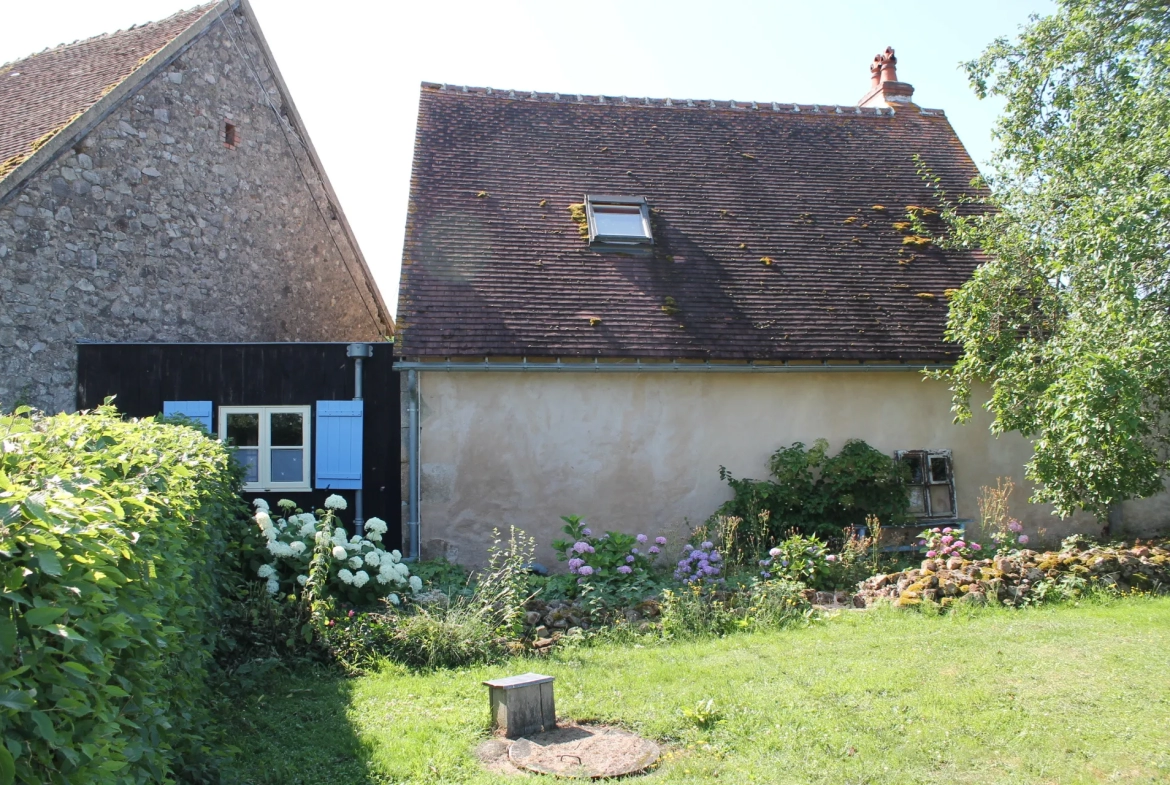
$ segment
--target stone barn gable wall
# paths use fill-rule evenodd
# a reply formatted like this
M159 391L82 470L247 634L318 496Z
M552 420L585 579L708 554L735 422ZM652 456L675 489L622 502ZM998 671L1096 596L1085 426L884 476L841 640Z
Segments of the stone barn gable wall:
M74 409L76 341L367 341L383 339L392 329L309 154L301 130L292 125L249 19L237 11L217 20L174 60L146 81L73 147L67 147L0 205L0 407L26 403L51 411ZM225 122L235 126L235 148L225 144Z

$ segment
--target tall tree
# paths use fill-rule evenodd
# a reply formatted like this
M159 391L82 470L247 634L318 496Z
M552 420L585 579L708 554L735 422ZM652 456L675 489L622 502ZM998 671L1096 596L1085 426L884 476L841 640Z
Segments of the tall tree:
M1170 417L1170 5L1165 0L1060 0L1056 14L1031 20L1015 39L999 39L965 67L976 94L1007 100L995 132L998 144L984 196L974 199L944 194L946 233L940 242L983 249L989 259L951 299L948 334L963 347L962 359L943 376L951 382L958 419L969 419L973 384L988 382L994 432L1018 431L1033 442L1035 453L1025 472L1038 485L1034 500L1051 502L1062 516L1082 507L1104 518L1110 504L1129 498L1149 496L1163 489Z

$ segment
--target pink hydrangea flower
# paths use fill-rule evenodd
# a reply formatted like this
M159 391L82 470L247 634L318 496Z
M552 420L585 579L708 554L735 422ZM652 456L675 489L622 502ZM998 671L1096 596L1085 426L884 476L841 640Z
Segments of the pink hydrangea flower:
M929 550L925 554L927 558L934 558L937 556L937 552L933 550Z
M1026 544L1030 541L1027 535L1020 535L1017 541L1021 544Z

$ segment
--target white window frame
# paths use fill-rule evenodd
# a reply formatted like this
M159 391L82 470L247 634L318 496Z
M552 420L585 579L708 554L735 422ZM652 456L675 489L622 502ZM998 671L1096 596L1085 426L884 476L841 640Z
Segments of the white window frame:
M311 458L312 454L312 405L298 406L220 406L218 413L218 431L219 441L227 443L227 418L229 414L257 414L259 418L258 459L257 482L244 484L243 489L248 492L269 492L274 491L307 492L312 490ZM302 482L272 482L270 461L271 439L271 415L279 413L297 413L302 415L303 429L303 439Z
M913 516L921 520L953 520L958 518L957 499L954 476L953 456L951 450L939 450L920 449L916 450L897 450L894 457L901 463L911 456L917 457L922 463L922 481L918 483L911 482L908 486L922 489L924 508L922 512L910 512ZM934 512L930 488L944 485L947 489L951 508L949 512ZM942 478L933 477L932 458L945 460L946 476Z

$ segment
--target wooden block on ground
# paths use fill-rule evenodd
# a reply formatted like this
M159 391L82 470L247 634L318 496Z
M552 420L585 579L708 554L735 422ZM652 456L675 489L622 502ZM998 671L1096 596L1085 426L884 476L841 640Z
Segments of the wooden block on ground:
M507 738L518 738L555 729L556 723L553 677L532 673L483 682L489 689L491 712L493 728L503 730Z

